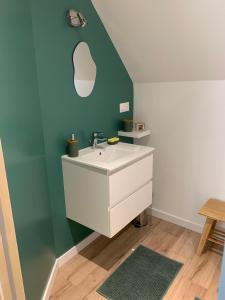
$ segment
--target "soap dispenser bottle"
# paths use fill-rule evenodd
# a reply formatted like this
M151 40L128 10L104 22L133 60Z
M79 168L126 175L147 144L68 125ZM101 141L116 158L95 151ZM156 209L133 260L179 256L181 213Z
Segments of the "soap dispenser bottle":
M68 140L68 146L67 144L68 152L68 156L71 157L77 157L79 153L79 142L76 138L75 140L75 134L72 134L71 138L72 139Z

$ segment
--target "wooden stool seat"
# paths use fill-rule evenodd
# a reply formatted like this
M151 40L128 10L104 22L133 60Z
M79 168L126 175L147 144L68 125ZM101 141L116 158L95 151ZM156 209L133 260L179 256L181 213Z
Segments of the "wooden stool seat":
M201 255L204 250L207 241L210 241L220 245L224 245L225 236L225 232L216 228L215 228L217 221L225 222L225 201L218 200L214 199L209 199L203 206L198 213L206 217L206 220L201 237L199 243L197 250L197 255Z

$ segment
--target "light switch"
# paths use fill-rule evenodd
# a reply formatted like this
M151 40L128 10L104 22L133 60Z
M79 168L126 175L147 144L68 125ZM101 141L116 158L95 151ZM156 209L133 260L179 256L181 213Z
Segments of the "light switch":
M121 113L129 111L129 102L123 102L125 103L120 103L120 113Z

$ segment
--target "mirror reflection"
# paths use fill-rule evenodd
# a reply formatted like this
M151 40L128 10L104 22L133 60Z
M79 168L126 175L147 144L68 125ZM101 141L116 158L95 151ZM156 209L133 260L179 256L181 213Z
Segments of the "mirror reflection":
M84 42L80 42L76 47L73 54L74 74L74 85L77 92L79 96L84 97L86 97L90 95L93 89L95 84L96 74L96 67L95 63L92 58L90 50L88 44Z

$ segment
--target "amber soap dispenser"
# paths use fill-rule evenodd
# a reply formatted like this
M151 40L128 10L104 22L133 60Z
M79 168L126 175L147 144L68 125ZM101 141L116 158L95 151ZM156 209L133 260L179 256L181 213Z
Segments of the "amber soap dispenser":
M79 154L79 141L75 138L75 134L72 134L70 141L69 139L68 142L67 146L68 150L68 156L71 157L77 157Z

